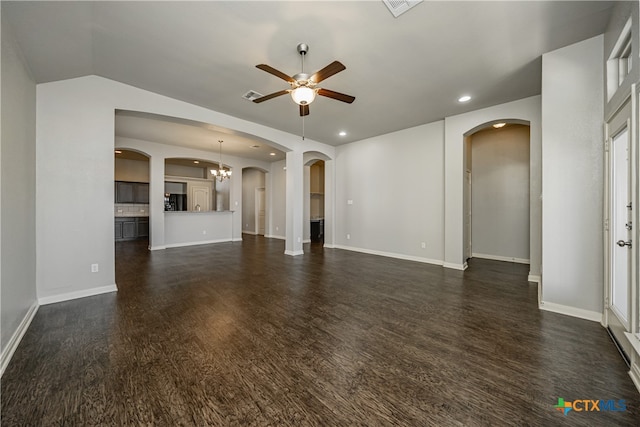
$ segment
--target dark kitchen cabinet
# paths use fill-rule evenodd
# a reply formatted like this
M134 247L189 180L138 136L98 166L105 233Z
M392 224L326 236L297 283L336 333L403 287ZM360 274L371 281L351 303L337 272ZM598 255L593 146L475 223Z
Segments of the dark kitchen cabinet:
M149 236L149 222L147 217L142 218L141 216L139 219L138 217L137 228L137 236L138 238L147 237Z
M126 203L149 204L149 184L147 183L128 182L122 181L115 181L115 203Z
M132 240L140 238L148 238L149 234L149 221L148 217L115 217L115 241L128 240Z

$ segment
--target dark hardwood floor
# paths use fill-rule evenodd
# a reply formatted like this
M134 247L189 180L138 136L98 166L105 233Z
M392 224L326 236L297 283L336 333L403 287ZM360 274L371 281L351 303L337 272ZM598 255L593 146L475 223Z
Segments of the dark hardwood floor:
M284 256L284 242L245 235L244 242L179 248L148 252L144 242L116 243L118 292L41 307L2 378L2 426L62 426L121 425L192 426L483 426L513 425L640 426L640 396L627 373L627 368L600 324L537 310L537 287L526 281L529 266L473 259L466 273L414 262L306 245L304 257ZM626 412L570 412L565 416L554 408L559 399L626 400Z

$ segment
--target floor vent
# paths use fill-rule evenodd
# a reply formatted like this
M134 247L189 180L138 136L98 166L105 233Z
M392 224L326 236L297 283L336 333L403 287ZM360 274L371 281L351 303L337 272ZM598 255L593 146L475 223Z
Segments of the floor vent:
M263 95L255 91L251 90L248 91L248 92L241 96L245 99L251 101L252 101L263 96Z
M396 18L410 9L423 1L424 0L383 0L384 3L393 15Z

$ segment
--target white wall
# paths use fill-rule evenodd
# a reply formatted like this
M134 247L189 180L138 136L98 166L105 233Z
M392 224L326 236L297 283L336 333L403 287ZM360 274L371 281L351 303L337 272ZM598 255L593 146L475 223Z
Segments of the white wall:
M529 175L529 127L515 124L498 129L491 128L477 132L471 136L470 153L472 168L472 249L474 257L481 257L528 262L530 249L529 222Z
M469 134L488 123L499 121L524 121L530 123L530 279L538 279L540 272L542 255L541 208L542 179L541 166L541 115L540 111L541 97L535 96L528 98L445 118L445 250L445 266L460 269L465 269L464 254L464 208L463 197L464 193L465 145L465 134Z
M603 37L599 36L543 55L542 98L542 109L543 195L543 264L542 301L549 307L553 304L585 311L595 318L602 312L603 280L603 248L602 213L603 191Z
M2 55L1 60L1 116L0 205L1 261L0 265L1 311L1 346L2 362L1 367L3 372L20 339L37 308L36 291L36 242L35 225L36 191L35 143L36 135L36 87L23 62L7 23L3 20L1 26Z
M360 251L383 254L421 261L441 264L443 259L443 161L444 122L440 121L337 147L335 174L335 246ZM379 173L386 168L393 172L386 176ZM425 248L420 247L424 241Z
M242 195L243 200L242 221L242 228L243 232L247 232L253 234L257 233L255 225L256 218L255 213L256 206L255 199L256 188L265 188L265 173L259 169L249 168L242 171L243 184Z

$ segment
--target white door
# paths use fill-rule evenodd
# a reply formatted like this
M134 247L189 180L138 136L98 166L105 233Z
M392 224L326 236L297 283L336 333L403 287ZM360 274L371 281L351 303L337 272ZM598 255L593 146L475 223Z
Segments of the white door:
M255 202L256 209L256 230L258 235L265 235L265 188L256 188L256 204Z
M613 138L611 143L612 163L612 186L611 193L612 199L611 214L612 262L611 305L612 309L622 323L628 325L629 321L629 298L630 282L629 271L631 247L632 243L630 231L632 227L631 220L631 212L632 208L629 189L629 132L626 128Z
M632 274L632 255L635 251L633 245L639 243L632 240L632 228L638 225L632 223L634 205L633 207L631 184L631 155L632 151L630 125L630 107L628 103L607 125L608 142L609 148L607 165L608 169L608 178L607 199L609 227L607 234L607 251L609 255L608 264L607 284L605 292L605 323L620 346L627 356L631 356L632 348L624 332L630 332L630 317Z

